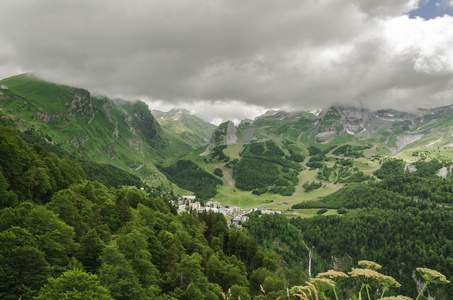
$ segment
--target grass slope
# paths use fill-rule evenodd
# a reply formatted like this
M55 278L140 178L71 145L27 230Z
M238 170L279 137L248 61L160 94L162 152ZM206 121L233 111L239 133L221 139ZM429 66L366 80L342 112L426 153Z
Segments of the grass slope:
M166 184L167 179L163 176L150 176L158 171L153 164L169 157L176 157L195 148L186 142L183 138L172 132L162 129L149 110L146 104L139 102L117 103L105 97L94 97L86 90L47 82L29 74L21 74L0 81L8 89L1 89L1 115L5 122L22 131L33 128L37 131L43 132L68 152L75 156L113 165L129 172L136 174L154 184Z

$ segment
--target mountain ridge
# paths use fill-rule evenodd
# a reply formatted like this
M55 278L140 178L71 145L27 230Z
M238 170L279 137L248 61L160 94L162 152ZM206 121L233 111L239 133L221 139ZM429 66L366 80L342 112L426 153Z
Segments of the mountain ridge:
M183 108L174 108L167 112L164 112L156 110L152 110L152 114L156 117L163 128L178 134L187 142L193 144L195 148L205 144L208 144L210 137L216 126L199 118L195 115L192 114L187 110Z
M244 152L251 159L257 159L252 152L243 150L250 144L261 143L265 153L283 153L278 158L265 158L272 164L278 162L275 170L291 166L291 170L303 169L301 173L281 176L279 183L284 185L289 181L296 194L306 191L303 185L308 180L320 179L313 172L323 166L331 169L333 162L318 163L310 155L310 147L318 148L333 160L342 157L331 153L335 147L348 146L342 150L351 153L363 152L364 158L355 157L349 171L353 175L359 171L370 177L378 165L369 161L374 157L412 156L430 149L438 148L445 152L453 147L453 105L427 109L420 109L415 112L403 112L390 109L373 111L367 109L348 106L335 105L322 109L295 111L270 110L252 120L243 120L237 127L231 122L224 122L217 128L184 110L176 108L166 112L151 110L148 104L138 101L113 100L103 96L94 96L87 90L50 83L29 75L18 75L0 81L1 116L11 121L17 129L35 128L46 133L54 143L60 144L68 151L83 158L111 164L139 176L151 185L165 185L167 190L180 190L169 182L157 168L156 164L170 166L181 158L193 160L211 174L217 168L221 168L226 176L223 189L235 187L234 160L240 161Z
M0 81L1 89L1 117L9 122L15 128L22 131L32 128L44 132L52 138L53 142L61 145L66 151L82 158L110 164L140 176L150 183L159 184L167 182L164 176L160 174L155 165L157 161L181 155L204 145L197 140L188 142L181 136L162 127L154 117L146 104L140 101L117 101L101 96L94 96L87 90L47 82L29 74L21 74ZM146 167L138 169L139 165Z

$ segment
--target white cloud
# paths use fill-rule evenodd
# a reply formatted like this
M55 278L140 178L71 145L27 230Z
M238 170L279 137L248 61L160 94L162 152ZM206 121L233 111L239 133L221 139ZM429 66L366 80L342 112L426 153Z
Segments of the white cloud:
M168 111L174 108L183 108L202 119L213 124L218 125L227 120L231 120L237 125L244 119L253 119L265 113L269 109L256 105L251 105L237 100L221 101L202 101L182 102L175 104L170 104L167 102L160 100L155 100L143 97L139 98L147 104L151 110Z
M9 29L0 32L0 75L6 76L17 70L33 70L49 79L83 87L112 96L122 95L132 99L144 94L159 107L181 105L209 121L253 117L269 108L310 108L340 103L366 106L372 108L403 108L451 104L453 62L453 21L449 16L428 20L408 18L405 14L418 6L417 0L326 0L320 1L302 0L219 0L215 1L193 0L137 0L129 1L109 0L89 1L29 0L25 6L14 0L4 0L0 12L0 27Z
M424 20L420 18L410 20L407 16L403 16L384 23L384 33L389 44L387 51L397 57L405 57L410 58L413 62L415 71L435 75L444 74L453 75L453 17L447 16L430 20Z

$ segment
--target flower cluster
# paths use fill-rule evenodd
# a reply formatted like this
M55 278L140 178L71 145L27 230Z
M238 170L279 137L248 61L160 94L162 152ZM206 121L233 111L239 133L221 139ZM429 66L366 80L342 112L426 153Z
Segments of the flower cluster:
M383 267L371 261L362 260L358 262L359 268L353 268L348 274L334 270L330 270L326 272L320 273L315 278L311 278L308 282L305 282L306 286L296 286L288 291L288 299L290 291L297 299L308 300L313 300L326 299L326 294L330 288L333 290L336 299L338 300L336 282L343 278L357 278L361 286L358 292L358 299L362 300L362 293L365 289L368 300L372 299L370 292L375 284L381 285L375 291L376 293L380 288L382 292L379 300L413 300L412 298L400 295L396 296L390 296L384 297L385 292L392 288L398 288L402 285L392 277L376 272ZM417 268L417 270L423 278L426 283L420 292L416 300L420 298L428 285L431 283L437 284L449 282L444 275L437 271L425 268Z
M370 284L378 280L383 275L376 271L370 269L366 269L354 268L348 274L352 277L357 277L362 283L366 284Z
M320 278L325 278L330 279L335 281L340 279L342 278L346 278L350 277L346 274L342 272L334 270L327 270L329 271L322 273L320 273L315 277Z
M401 286L402 285L393 278L393 277L381 274L381 276L377 278L377 280L380 284L386 288L395 287L397 288Z
M365 269L370 269L376 271L380 270L382 267L381 265L376 263L372 261L364 260L362 260L358 262L358 266Z
M418 268L415 270L417 270L428 284L430 283L439 284L445 284L451 282L446 279L446 276L437 271L426 268Z

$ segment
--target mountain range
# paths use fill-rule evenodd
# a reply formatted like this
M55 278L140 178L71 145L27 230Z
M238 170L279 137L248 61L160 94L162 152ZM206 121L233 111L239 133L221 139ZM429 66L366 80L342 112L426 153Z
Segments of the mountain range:
M225 122L217 127L182 109L174 109L168 112L152 110L143 101L128 101L93 95L85 89L66 86L45 81L31 74L21 74L0 81L0 114L2 122L20 131L33 130L41 133L50 144L57 144L73 156L98 162L107 163L138 176L149 185L160 185L163 190L189 194L188 188L180 189L177 182L168 178L161 168L175 165L178 160L191 160L204 171L212 174L216 168L223 170L222 185L217 186L217 193L214 199L237 205L259 205L275 201L270 207L279 208L276 203L291 194L293 201L312 199L335 191L349 178L361 173L371 179L386 157L402 158L408 163L422 158L446 160L451 157L453 126L453 106L449 106L405 112L390 110L371 111L367 109L337 105L312 111L290 112L271 110L253 120L244 120L236 126L231 122ZM261 187L268 189L263 193L252 193L258 189L258 185L251 189L240 188L238 171L244 158L257 160L266 158L272 169L280 174L274 178L293 192L269 193L269 189L280 187L273 181ZM337 173L321 180L320 169L338 167L340 159L352 161L349 166L342 166L350 175L346 177ZM308 193L304 185L316 181L323 182L322 188ZM318 149L324 156L317 165L313 162L318 156L311 149ZM335 150L349 144L349 154Z

